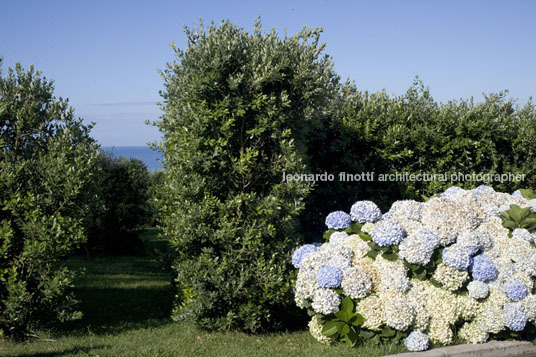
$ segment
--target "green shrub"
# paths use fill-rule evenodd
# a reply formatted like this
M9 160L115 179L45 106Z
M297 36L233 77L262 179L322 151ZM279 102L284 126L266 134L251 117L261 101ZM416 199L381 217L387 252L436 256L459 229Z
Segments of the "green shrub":
M88 250L102 254L132 254L138 252L142 246L139 237L139 228L151 222L150 207L148 201L150 180L146 165L138 159L122 157L116 158L107 153L101 152L98 158L98 172L94 184L94 189L96 196L91 212L87 217L88 240L85 246Z
M159 216L161 208L162 200L160 196L159 196L162 191L161 187L165 181L165 174L163 170L159 170L149 172L148 202L149 210L149 224L154 227L160 223Z
M317 144L311 162L312 169L316 172L340 172L359 173L363 171L375 172L375 182L319 182L307 202L307 207L302 216L304 226L312 236L318 236L322 231L323 218L331 211L345 207L349 210L351 203L361 199L376 201L385 211L397 199L420 199L432 196L454 184L466 188L473 188L484 183L500 191L510 192L521 187L536 187L536 111L531 102L520 108L503 93L487 95L482 103L464 99L441 104L434 101L429 91L418 79L403 96L390 96L384 91L376 93L358 91L352 82L340 86L338 98L333 102L332 119L326 134L328 140ZM487 182L481 181L379 181L379 174L393 174L446 173L447 178L459 172L467 174L490 173L500 173L526 174L524 181Z
M67 292L72 283L73 274L61 265L61 259L86 240L81 217L85 210L90 197L89 186L93 174L97 153L97 145L89 136L90 127L84 126L81 119L75 119L73 111L65 100L53 98L53 83L42 76L31 67L26 73L18 63L15 70L9 69L5 78L0 68L0 333L22 338L37 321L55 319L65 320L77 318L80 314L72 310L74 300Z
M299 182L281 183L283 173L305 172L308 149L324 135L330 98L334 96L338 78L334 75L329 57L321 56L324 47L318 44L320 30L304 29L295 36L282 39L273 31L264 34L258 21L252 34L223 21L220 26L213 25L194 31L186 29L189 47L184 51L175 50L179 62L170 63L165 71L164 116L156 123L163 135L161 146L165 161L165 183L161 189L162 205L162 230L173 246L177 255L174 265L177 275L177 304L173 316L178 319L190 316L201 326L211 329L235 328L251 331L283 328L285 321L295 321L291 289L294 275L289 256L302 239L299 234L298 218L309 190L308 184Z

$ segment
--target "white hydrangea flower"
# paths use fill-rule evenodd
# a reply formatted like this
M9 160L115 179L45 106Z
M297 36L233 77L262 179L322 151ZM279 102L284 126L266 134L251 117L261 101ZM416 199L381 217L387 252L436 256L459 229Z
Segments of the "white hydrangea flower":
M397 201L393 203L389 211L389 212L394 218L405 220L420 221L422 217L423 203L412 200L400 200L402 201Z
M381 298L376 295L370 295L357 303L356 311L362 315L366 319L362 327L374 331L380 331L382 327L385 322L383 318L384 314L384 302Z
M457 299L456 303L457 307L457 314L460 319L467 321L474 319L481 311L481 304L470 296L465 294L460 294L462 295L457 295L456 299Z
M482 299L487 297L489 292L489 289L486 283L482 282L483 281L474 280L469 283L467 287L468 292L470 297L474 299Z
M295 289L295 299L298 306L304 308L306 301L311 300L316 292L319 288L317 282L317 274L314 270L310 270L300 269L297 277Z
M376 269L380 274L380 282L379 291L396 291L405 292L409 288L410 284L407 274L407 269L401 260L393 261L386 260L381 255L376 257L376 259L373 264Z
M343 244L349 235L345 232L335 232L331 234L329 239L329 243L334 244Z
M335 291L328 289L322 288L316 290L312 300L312 308L318 313L326 315L334 313L339 311L339 305L340 307L341 299Z
M371 249L367 242L360 238L359 235L355 234L350 236L344 241L344 245L350 248L353 254L353 258L361 258L365 256Z
M533 239L534 239L533 235L526 229L522 228L517 228L512 231L513 238L521 239L530 242L528 243L533 243Z
M440 198L432 198L424 204L421 221L425 227L432 229L437 233L443 246L451 244L455 242L457 237L461 232L475 230L482 221L482 218L485 214L474 200L463 197L463 199L453 201Z
M459 331L459 336L467 342L473 344L485 343L489 339L489 334L483 330L479 324L473 321L474 322L466 322Z
M415 317L415 313L413 307L407 300L403 294L396 292L398 293L387 293L381 296L384 308L383 318L387 325L397 330L403 331L409 328L413 323Z
M453 341L453 332L450 326L447 322L440 319L433 319L430 323L428 330L428 335L431 341L435 343L438 343L442 345L450 345Z
M343 278L341 284L344 295L349 296L353 299L358 299L363 298L368 295L372 287L372 282L370 278L363 270L357 267L352 267L347 269L343 273Z
M430 316L426 308L426 301L428 298L426 286L427 286L425 282L419 280L413 279L411 282L411 287L406 296L408 301L412 306L415 313L414 328L420 330L426 330L429 324Z
M528 321L535 323L536 321L536 296L531 294L530 294L522 300L521 301L521 305L524 311L528 318Z
M433 276L434 279L441 283L444 288L450 291L455 291L459 289L464 283L468 279L469 275L467 271L463 271L447 265L442 263L438 265L438 266Z
M313 316L308 325L311 335L319 342L323 344L329 345L332 343L332 339L330 337L326 336L322 333L323 326L318 320L316 316Z
M365 233L370 234L370 233L374 226L374 223L373 223L367 222L369 223L366 223L361 227L361 231Z

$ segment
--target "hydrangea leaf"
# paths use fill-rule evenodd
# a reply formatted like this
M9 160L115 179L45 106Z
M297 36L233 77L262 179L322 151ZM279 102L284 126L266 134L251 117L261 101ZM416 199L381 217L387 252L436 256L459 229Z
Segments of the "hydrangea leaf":
M344 322L340 321L329 321L323 326L322 333L326 336L334 336L337 334L339 334L342 329L346 324Z
M535 199L536 197L536 192L530 189L521 189L519 190L524 198L528 200Z

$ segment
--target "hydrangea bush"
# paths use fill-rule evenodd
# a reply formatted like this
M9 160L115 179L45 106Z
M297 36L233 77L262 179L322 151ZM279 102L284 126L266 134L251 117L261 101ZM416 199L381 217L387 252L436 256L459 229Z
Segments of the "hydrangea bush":
M487 185L470 190L453 187L425 202L407 200L395 202L384 215L372 201L360 201L352 205L349 214L339 210L329 214L325 221L328 231L323 235L327 242L304 245L294 252L292 262L298 273L295 289L295 300L298 307L307 308L312 319L309 325L311 333L319 342L327 344L339 341L353 346L369 338L378 343L388 340L404 344L411 351L421 351L435 345L447 345L460 340L470 343L482 343L490 339L527 339L536 342L536 232L536 211L533 192L529 190L516 191L512 194L497 192Z

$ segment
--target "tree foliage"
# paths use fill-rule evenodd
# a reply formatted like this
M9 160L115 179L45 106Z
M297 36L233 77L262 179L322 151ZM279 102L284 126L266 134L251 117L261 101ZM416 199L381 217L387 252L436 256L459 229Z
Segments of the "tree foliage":
M90 127L84 126L81 119L76 119L67 101L53 97L53 83L31 68L26 72L18 63L15 69L9 69L5 78L0 68L0 330L7 334L21 337L40 319L55 317L63 320L77 318L80 314L71 310L74 300L67 292L72 282L72 273L61 265L61 259L85 241L82 217L90 197L87 189L94 173L98 146L89 136Z
M138 159L122 157L116 158L105 152L101 152L98 157L97 162L98 175L94 179L92 192L96 195L86 216L88 240L84 247L94 253L105 254L132 254L140 251L142 243L139 238L139 229L151 222L149 200L150 177L145 164Z
M292 319L294 309L291 290L293 278L289 255L300 240L298 218L310 189L309 184L301 182L281 183L284 172L303 172L306 168L308 151L313 142L324 135L330 99L334 95L338 78L334 75L330 59L322 54L324 47L319 44L320 30L304 29L294 36L282 39L273 31L265 34L258 21L252 34L227 22L195 30L186 29L188 48L183 51L174 48L178 61L169 64L163 73L165 88L162 120L156 123L163 135L161 146L165 160L165 182L159 196L163 198L161 222L164 234L172 243L177 256L174 264L178 294L174 317L179 318L191 316L201 325L210 329L236 328L252 331L282 328L283 321Z

